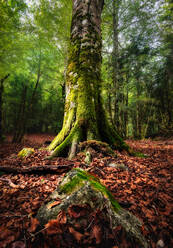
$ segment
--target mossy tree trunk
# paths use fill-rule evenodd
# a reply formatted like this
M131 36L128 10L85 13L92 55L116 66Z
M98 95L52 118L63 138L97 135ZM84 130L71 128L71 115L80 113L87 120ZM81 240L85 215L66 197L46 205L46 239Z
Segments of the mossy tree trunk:
M48 148L52 153L51 157L69 153L70 158L75 155L77 146L80 141L91 140L100 140L106 142L111 145L115 145L117 148L129 150L129 148L110 125L109 125L102 105L100 92L101 88L101 49L102 45L101 34L101 13L103 8L104 0L73 0L73 8L71 28L71 39L69 53L68 65L66 79L66 96L65 105L64 120L62 129L55 139L52 142Z

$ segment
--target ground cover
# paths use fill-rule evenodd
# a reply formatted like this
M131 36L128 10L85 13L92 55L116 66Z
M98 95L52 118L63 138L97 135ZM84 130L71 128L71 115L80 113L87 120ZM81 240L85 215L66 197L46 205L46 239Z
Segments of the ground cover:
M48 167L52 166L61 168L49 173L43 171L36 173L19 173L21 174L10 173L0 174L0 247L10 247L14 248L21 247L33 247L33 243L37 235L36 229L38 224L35 218L37 211L43 202L57 186L67 171L74 167L80 167L88 171L99 178L101 183L105 185L119 202L121 206L135 215L143 222L142 231L144 235L151 245L152 248L159 247L165 247L169 248L173 247L173 239L171 235L173 232L173 140L157 140L159 141L146 140L138 141L128 140L127 143L137 151L144 153L147 156L143 158L129 156L126 152L117 153L117 158L103 155L102 153L96 152L92 155L92 162L88 165L85 161L85 155L81 153L71 161L64 158L56 158L52 160L45 160L45 156L48 155L47 150L39 150L39 147L43 145L45 141L52 139L52 136L44 135L30 135L25 137L24 143L20 145L14 144L7 142L0 145L0 166L8 166L12 168L21 168L25 169L34 167ZM127 242L124 242L123 233L119 229L113 247L131 248ZM24 147L35 147L35 153L24 159L18 158L17 153ZM95 247L92 242L88 247ZM72 233L76 235L74 229ZM7 140L10 141L10 136Z

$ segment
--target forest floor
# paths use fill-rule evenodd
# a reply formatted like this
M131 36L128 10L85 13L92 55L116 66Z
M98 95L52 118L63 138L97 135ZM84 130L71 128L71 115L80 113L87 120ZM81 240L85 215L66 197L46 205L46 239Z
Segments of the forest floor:
M173 140L163 140L153 141L149 139L140 141L128 140L127 142L134 150L139 151L147 155L146 158L132 157L123 152L117 152L117 158L105 157L98 153L92 160L92 162L88 167L84 161L84 157L81 155L70 161L64 158L56 158L50 161L44 159L48 151L42 151L38 149L46 140L51 140L54 136L42 135L31 135L26 136L23 144L13 144L9 142L0 145L0 166L23 168L51 165L60 166L59 174L50 173L46 174L40 172L40 174L19 174L5 173L0 175L0 248L10 247L15 248L26 248L32 247L32 241L36 234L36 223L34 217L38 209L51 192L54 191L60 181L67 171L74 167L88 168L92 173L98 176L101 182L106 186L125 209L130 211L143 222L143 234L149 241L152 248L160 247L173 248L173 145ZM23 159L17 157L17 153L24 147L34 147L36 152L27 158ZM121 244L121 241L117 247L117 243L114 247L132 248L127 244ZM112 167L114 163L124 165L119 168ZM91 243L88 247L94 247Z

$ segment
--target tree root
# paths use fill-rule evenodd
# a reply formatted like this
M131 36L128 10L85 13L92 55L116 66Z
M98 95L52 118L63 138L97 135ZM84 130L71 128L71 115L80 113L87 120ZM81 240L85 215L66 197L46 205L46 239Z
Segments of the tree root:
M110 239L114 240L114 245L116 245L115 240L117 238L123 239L125 238L117 235L117 230L121 229L125 234L125 235L133 246L128 247L135 247L148 248L148 244L141 232L142 223L133 215L129 212L123 209L114 198L107 188L101 184L98 179L85 171L78 168L75 168L68 173L61 182L57 189L52 193L39 210L36 217L39 221L41 228L48 227L44 233L45 242L48 242L49 247L55 247L56 241L60 242L59 247L87 247L96 242L97 247L102 247L108 240L108 233L112 238ZM54 239L52 239L52 234L54 234ZM109 245L103 247L110 247ZM70 239L66 237L72 237ZM89 245L85 246L85 244Z
M65 172L67 172L72 169L72 168L74 164L70 164L66 165L61 165L55 166L51 165L41 166L36 166L28 168L22 168L7 166L0 166L0 171L7 173L20 174L45 174L50 173L57 174L61 174Z
M116 154L107 143L95 140L89 140L87 141L86 141L79 143L79 151L88 150L92 149L96 151L97 152L99 152L106 156L109 155L116 157Z

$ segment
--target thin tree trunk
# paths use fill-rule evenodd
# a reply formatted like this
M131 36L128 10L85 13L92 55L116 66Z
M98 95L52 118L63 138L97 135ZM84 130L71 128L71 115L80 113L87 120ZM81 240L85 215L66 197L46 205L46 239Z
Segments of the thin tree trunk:
M25 132L26 113L26 107L27 91L27 86L25 85L23 89L22 95L21 97L21 101L20 105L17 119L16 128L13 136L12 143L21 143L22 140Z
M137 82L137 114L136 112L137 118L137 139L141 139L142 137L142 107L140 99L139 101L141 94L141 90L139 78L138 77L136 78Z
M113 50L112 59L113 73L112 78L113 76L114 95L114 122L116 126L117 129L119 129L120 122L119 121L119 104L118 106L119 100L119 92L118 94L119 88L119 82L118 77L119 73L118 60L119 53L118 42L118 18L119 6L120 0L112 0L113 10Z
M41 74L41 48L40 50L39 61L38 65L37 78L34 89L33 90L29 105L29 108L28 108L31 113L32 113L33 104L34 104L35 97L37 90L40 80Z
M128 134L128 100L129 102L128 93L128 86L126 90L125 100L125 104L126 108L124 114L124 137L127 138ZM127 78L126 84L128 84L128 80Z
M114 123L112 113L112 100L111 93L108 89L107 93L108 103L108 110L110 121L110 122L113 126Z
M37 78L35 85L35 86L32 93L31 98L27 107L26 106L26 100L27 90L27 86L25 86L23 92L21 102L21 106L19 110L19 117L17 121L18 123L17 128L14 134L12 142L15 143L21 143L22 140L25 133L27 129L27 125L29 117L30 118L32 118L33 114L33 107L35 99L35 97L40 80L41 74L41 51L40 49L39 61L38 65Z
M7 74L5 77L0 80L0 141L4 140L3 139L3 135L2 120L2 115L3 103L3 99L2 99L4 88L4 83L5 81L9 76L11 74Z

